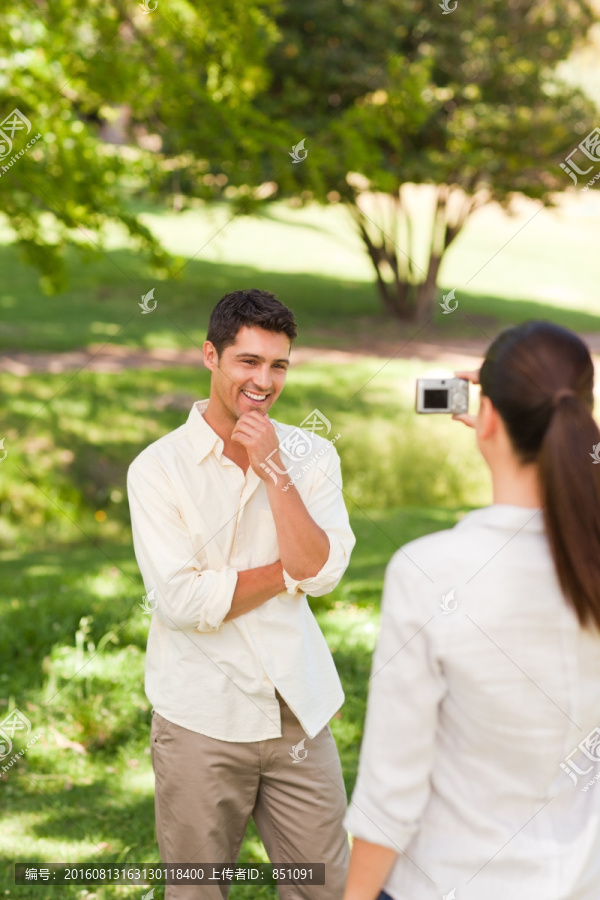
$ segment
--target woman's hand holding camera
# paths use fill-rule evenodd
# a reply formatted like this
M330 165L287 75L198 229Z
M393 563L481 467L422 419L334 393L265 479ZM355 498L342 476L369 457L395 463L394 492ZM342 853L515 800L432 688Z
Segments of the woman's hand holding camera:
M475 370L463 371L455 371L454 374L456 377L464 379L475 385L479 385L479 380L480 368ZM476 420L476 415L465 413L461 414L453 414L451 419L462 422L469 427L475 428Z

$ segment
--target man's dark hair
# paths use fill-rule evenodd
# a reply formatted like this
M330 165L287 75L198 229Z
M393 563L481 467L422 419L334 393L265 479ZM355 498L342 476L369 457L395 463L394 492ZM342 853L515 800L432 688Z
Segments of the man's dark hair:
M291 342L297 335L297 327L293 312L285 306L270 292L258 289L249 289L230 292L221 298L211 313L206 339L214 345L219 357L225 348L234 344L241 327L257 327L275 333L285 334Z

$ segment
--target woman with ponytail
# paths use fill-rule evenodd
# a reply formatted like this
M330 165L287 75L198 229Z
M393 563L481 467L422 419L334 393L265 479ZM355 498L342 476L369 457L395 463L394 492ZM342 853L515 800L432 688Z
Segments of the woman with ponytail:
M397 551L386 570L380 635L374 657L358 778L345 823L354 838L346 900L600 900L600 432L593 416L594 367L587 347L574 333L548 322L535 321L506 330L491 344L480 372L467 376L482 386L478 415L457 417L475 428L477 445L492 474L493 503L468 514L453 529L416 540Z

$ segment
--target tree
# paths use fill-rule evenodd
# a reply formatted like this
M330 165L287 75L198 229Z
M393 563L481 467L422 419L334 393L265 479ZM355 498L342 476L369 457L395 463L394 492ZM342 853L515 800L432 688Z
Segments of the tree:
M375 269L379 293L385 309L395 317L425 320L433 314L438 273L443 256L469 217L480 206L495 200L507 207L516 192L551 203L553 193L572 184L557 165L594 125L593 106L579 90L560 83L554 73L557 66L586 35L595 18L586 0L539 0L535 2L483 0L476 5L459 0L451 16L424 0L305 0L302 4L288 0L275 19L281 38L266 58L272 77L266 100L268 112L305 140L309 155L302 164L291 165L279 181L280 195L298 194L321 201L339 197L352 216ZM414 185L429 185L430 214L428 247L419 246L413 201L424 202Z
M270 125L251 100L265 84L262 60L276 33L265 2L250 0L221 0L217 5L204 0L145 0L145 4L123 0L4 0L0 17L0 40L4 56L0 87L0 210L10 224L24 259L42 272L42 286L49 291L61 289L65 281L64 254L69 245L85 250L101 248L106 226L119 221L154 266L172 272L171 260L125 201L135 192L210 197L221 191L227 159L258 159L257 130L268 133ZM245 178L257 179L251 165L246 167Z
M0 167L0 209L10 222L24 258L42 271L44 288L57 291L64 282L64 250L71 244L83 249L101 247L106 225L119 221L155 267L173 272L175 267L126 201L134 194L170 199L177 209L194 200L230 197L237 211L251 212L265 199L291 196L346 204L373 264L382 301L390 316L427 319L432 313L442 257L474 210L494 199L507 207L516 192L551 203L553 193L571 184L558 164L594 126L593 107L580 90L561 83L554 74L558 64L585 38L594 18L587 0L480 0L476 8L467 0L448 0L449 16L432 0L225 0L216 5L204 0L6 0L0 15L0 40L6 52L0 83L0 131ZM414 207L415 185L430 196L430 225L425 247L417 231ZM301 164L291 162L287 152L304 137L309 154Z

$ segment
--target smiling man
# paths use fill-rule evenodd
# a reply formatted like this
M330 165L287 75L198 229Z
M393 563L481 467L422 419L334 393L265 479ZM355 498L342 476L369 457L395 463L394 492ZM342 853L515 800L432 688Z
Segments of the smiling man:
M325 863L325 885L279 885L281 900L335 900L342 897L348 861L348 841L342 823L347 803L337 749L328 722L343 703L343 691L329 650L306 599L332 591L344 574L355 541L343 501L339 458L333 444L320 435L274 421L268 416L284 386L296 327L293 313L267 291L253 289L226 294L212 311L204 351L205 364L211 373L210 398L194 403L186 423L144 449L128 468L128 489L135 552L148 595L156 604L150 627L146 667L146 692L153 708L151 747L156 785L156 827L162 862L234 867L248 822L252 816L272 864ZM166 887L166 900L227 897L228 885ZM314 427L328 421L314 410Z

